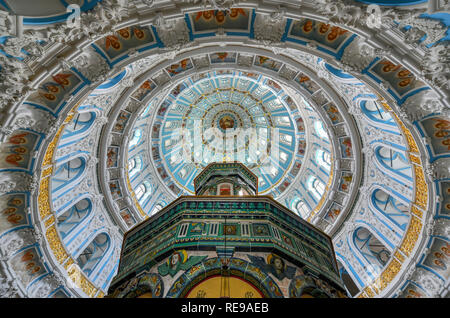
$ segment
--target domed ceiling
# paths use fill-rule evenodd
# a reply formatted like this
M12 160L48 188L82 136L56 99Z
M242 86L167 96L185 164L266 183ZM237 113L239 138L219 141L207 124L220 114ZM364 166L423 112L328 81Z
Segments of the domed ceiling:
M403 1L399 7L388 1L302 1L301 6L291 1L155 1L74 1L36 0L37 11L30 12L24 1L0 1L0 149L0 295L7 297L104 297L117 270L123 233L163 208L179 196L193 194L193 178L210 162L242 161L259 177L258 193L272 197L332 237L341 276L351 297L444 297L448 294L450 185L448 31L448 7L425 1Z

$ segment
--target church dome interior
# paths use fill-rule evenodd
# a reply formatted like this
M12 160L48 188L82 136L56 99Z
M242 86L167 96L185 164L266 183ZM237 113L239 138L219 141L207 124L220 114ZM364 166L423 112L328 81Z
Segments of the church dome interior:
M450 59L449 46L450 4L444 0L314 0L69 0L0 0L0 298L104 298L118 271L124 235L178 200L197 193L196 177L212 163L241 162L258 181L254 188L233 184L236 191L205 186L201 195L267 196L331 238L338 272L349 298L449 298L450 267ZM255 287L234 277L235 283Z

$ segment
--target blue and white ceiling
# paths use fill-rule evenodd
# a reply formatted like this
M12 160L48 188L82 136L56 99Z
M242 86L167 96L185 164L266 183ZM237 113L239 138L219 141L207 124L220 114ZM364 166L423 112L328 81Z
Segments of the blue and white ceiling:
M436 12L440 7L424 1L395 2L403 10L420 10L424 23L387 21L381 29L349 21L341 11L332 11L336 1L303 1L301 10L288 2L278 1L280 6L246 4L228 11L203 11L190 2L177 1L177 8L165 2L128 1L125 7L115 0L91 1L36 1L32 13L24 1L0 0L0 11L21 14L24 35L40 41L21 47L13 34L0 34L1 72L10 72L1 85L8 96L2 95L0 186L0 275L15 284L11 295L49 297L103 297L117 268L123 232L156 213L180 195L193 194L192 179L209 162L242 159L259 177L259 194L268 194L333 237L340 272L350 295L361 297L432 297L448 292L449 196L448 87L445 66L448 13ZM280 161L247 151L249 146L232 144L233 157L224 157L223 144L212 144L206 129L213 127L238 133L237 128L280 128ZM86 19L78 35L63 30L69 4L78 4ZM368 4L377 4L389 10L391 1L355 1L344 8L366 10ZM200 131L201 139L180 143L180 128ZM272 138L255 138L261 150L272 146ZM192 164L183 160L179 150L190 153ZM430 25L430 32L419 32L422 25ZM16 77L23 72L27 80Z

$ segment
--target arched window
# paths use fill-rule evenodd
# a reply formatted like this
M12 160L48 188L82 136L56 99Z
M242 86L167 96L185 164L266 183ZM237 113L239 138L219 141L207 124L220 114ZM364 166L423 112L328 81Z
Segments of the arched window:
M131 158L128 162L128 168L129 176L130 178L134 176L138 172L142 169L142 160L141 156L137 156L133 158Z
M318 120L314 122L314 127L315 131L319 136L320 137L324 139L328 140L328 135L324 128L323 123L323 122Z
M372 194L372 202L375 208L387 217L401 229L405 230L408 224L410 216L409 212L409 208L404 204L396 199L388 193L380 189L376 189Z
M307 187L308 185L308 190L317 198L315 199L320 199L324 193L325 191L325 184L319 179L317 177L311 176L308 180Z
M381 123L386 124L390 126L397 127L397 126L394 120L391 115L387 112L374 100L365 100L360 102L360 104L362 111L368 118L377 123Z
M136 198L139 202L141 198L142 198L145 193L145 185L143 184L141 184L136 188L135 192Z
M316 159L317 163L325 169L329 171L330 171L331 167L331 162L330 153L321 149L318 149L316 152Z
M84 136L90 129L95 120L96 116L96 112L82 112L84 113L79 113L75 115L74 119L68 124L64 128L59 147L67 143L63 140L68 139L71 141L79 139L80 138L73 138L77 135Z
M152 190L150 182L146 181L144 181L143 184L145 188L144 193L140 199L139 198L139 202L145 202L145 201L151 194Z
M157 204L153 209L150 214L150 216L151 216L155 214L163 208L163 205L161 204Z
M57 226L62 238L64 239L81 221L87 217L89 213L92 209L92 202L88 199L82 199L75 204L63 213L57 217Z
M109 237L104 233L100 233L102 234L97 235L93 241L87 246L77 259L78 264L85 274L89 276L95 268L99 263L109 247L110 243Z
M292 206L292 210L298 214L298 215L304 219L307 217L310 210L308 206L304 201L300 199L296 199L295 201L294 199Z
M71 184L76 185L75 180L79 178L83 173L85 169L86 165L86 161L83 157L80 157L67 161L61 164L57 167L54 175L52 178L52 194L59 193L69 190Z
M363 227L360 227L355 230L353 237L354 244L361 254L372 267L373 268L367 268L368 271L372 271L376 274L379 274L390 258L391 254L389 250L373 235L370 231Z
M131 139L129 143L129 148L131 148L135 146L140 142L142 135L142 130L140 129L135 129L133 133L133 137Z
M384 169L382 170L389 170L393 172L399 176L408 180L412 182L412 171L411 166L408 161L404 154L389 147L382 146L378 146L375 150L375 154L378 161Z

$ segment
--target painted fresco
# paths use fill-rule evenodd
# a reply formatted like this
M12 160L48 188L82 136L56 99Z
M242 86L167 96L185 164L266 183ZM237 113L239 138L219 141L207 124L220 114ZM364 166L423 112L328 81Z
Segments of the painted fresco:
M278 280L282 280L286 278L292 279L294 276L297 268L287 265L286 263L282 258L275 254L272 253L267 256L266 260L262 257L258 256L254 256L250 254L247 255L252 264L258 267L265 272L273 274Z
M109 186L113 200L115 200L121 197L122 197L121 189L120 188L119 182L118 180L114 180L116 181L109 182Z
M112 132L124 133L123 132L127 123L129 119L131 114L123 110L119 113L119 114L113 127Z
M430 251L426 258L424 259L423 264L432 270L445 280L449 279L450 273L450 242L444 240L439 238L434 238Z
M317 21L306 19L301 19L293 22L289 35L309 42L312 41L329 49L336 53L342 48L344 43L352 36L351 32L336 26Z
M281 192L280 193L286 190L289 185L291 184L291 180L287 179L286 181L285 179L277 189L277 190Z
M289 287L289 297L294 298L346 298L347 296L342 292L336 289L331 286L325 281L312 275L305 275L302 271L302 274L297 276L291 280Z
M11 265L16 273L22 273L19 276L24 286L26 286L34 280L45 273L46 273L46 269L42 263L36 247L32 247L22 251L15 255L11 260Z
M118 159L119 147L108 147L107 154L107 168L116 167L118 166Z
M341 212L342 211L342 207L336 203L334 202L325 216L325 220L326 220L332 223L335 221Z
M348 158L352 157L352 145L351 138L349 137L344 137L346 138L341 138L340 137L339 142L341 149L343 159L344 158Z
M296 161L293 166L290 172L294 177L299 173L301 166L302 165L300 161Z
M30 97L25 103L29 102L33 104L37 104L43 106L48 109L53 113L57 113L60 107L71 93L80 86L84 82L78 76L71 72L63 72L51 76L44 81L38 88L37 92L30 95Z
M129 27L119 30L113 35L109 35L101 39L95 43L105 54L108 58L111 61L122 55L127 53L131 49L137 48L146 45L150 45L156 43L155 39L149 27L142 27L132 26L134 27Z
M165 180L167 177L168 179L168 175L164 167L163 166L159 166L157 169L158 172L162 179Z
M349 193L350 185L351 187L352 178L353 174L351 172L347 172L345 171L341 173L341 176L338 190L342 192Z
M173 277L181 270L183 271L188 269L193 266L203 261L208 256L192 256L188 257L186 250L179 250L173 252L171 256L167 258L167 259L162 265L158 266L158 272L162 277L169 275Z
M323 106L331 121L333 125L343 122L343 120L342 116L337 108L333 103L330 103Z
M131 214L129 210L130 209L125 209L121 211L120 210L120 214L125 223L130 227L136 224L136 220L134 218Z
M36 148L39 140L39 135L28 131L22 130L18 130L11 135L8 140L0 145L0 170L4 169L23 170L30 170L32 163L33 152Z
M304 121L302 117L297 117L295 121L296 121L296 125L299 132L304 132L305 130L305 125Z
M255 80L259 78L259 75L255 73L247 72L241 72L241 75L247 77L254 79L255 79Z
M299 84L310 93L312 94L321 88L320 87L320 86L303 73L301 73L295 77L295 81Z
M222 69L220 70L218 70L214 73L217 75L230 75L234 73L234 71L232 70L224 69L226 70Z
M155 139L159 138L159 136L161 125L160 123L156 123L158 124L154 124L154 126L152 128L152 138L156 138Z
M152 81L150 80L146 80L137 90L133 92L132 97L141 101L154 89L156 88L156 84Z
M174 193L177 194L181 191L180 188L179 188L173 183L169 185L168 184L168 188Z
M161 298L164 293L164 282L158 274L153 273L143 272L136 277L132 279L127 281L123 284L117 288L114 296L120 298Z
M278 61L272 59L268 57L258 55L255 57L254 64L255 66L259 66L271 70L275 72L278 72L281 67L282 63Z
M273 89L276 93L279 93L282 89L282 87L276 82L270 79L267 79L266 84L267 85Z
M437 156L450 153L450 120L440 117L431 117L420 122L426 134L431 140L431 145L434 155Z
M245 31L249 30L250 24L250 10L238 8L233 8L228 12L225 10L209 10L190 14L190 18L192 27L194 33L201 32L211 31L215 31L220 28L231 30L236 30Z
M298 150L298 154L304 156L306 148L306 140L302 139L303 140L299 140Z
M420 288L414 284L410 282L409 282L405 289L403 291L399 296L401 298L428 298L427 294Z
M21 227L29 225L26 209L27 205L27 200L25 194L9 194L0 196L0 205L3 209L0 212L0 236L5 232L12 229Z
M181 60L177 63L173 64L166 68L166 70L171 77L172 77L190 69L193 68L193 65L190 59L189 58Z
M236 61L236 59L237 53L233 52L219 52L210 54L209 53L211 64L222 63L235 63Z
M440 196L444 199L443 200L441 204L441 208L439 214L448 216L449 214L450 216L450 182L446 181L447 182L442 182L440 183L440 187L442 195Z
M399 64L397 65L386 59L383 59L377 63L372 66L369 70L370 73L374 75L383 82L387 82L396 94L399 99L403 97L408 93L416 89L421 88L426 86L424 83L416 79L414 75L406 68Z
M188 86L184 83L180 83L174 87L170 93L175 97L176 97ZM167 106L171 105L170 104L170 102L166 100L165 100L163 104Z
M288 106L291 111L295 111L297 108L297 107L295 103L291 97L290 96L286 96L286 98L284 100L285 102Z

